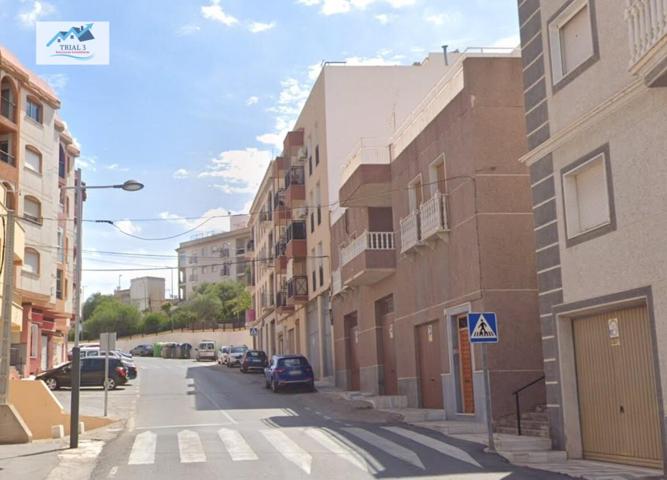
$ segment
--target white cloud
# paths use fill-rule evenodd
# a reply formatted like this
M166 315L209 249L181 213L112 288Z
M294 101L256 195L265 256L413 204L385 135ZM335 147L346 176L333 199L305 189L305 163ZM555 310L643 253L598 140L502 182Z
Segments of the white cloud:
M97 157L95 156L90 156L82 155L76 159L76 167L80 168L83 170L96 171L96 167Z
M54 73L50 74L41 74L40 77L44 79L55 92L58 95L62 94L64 90L68 83L69 78L67 74L61 73Z
M392 14L381 13L383 14L378 14L374 17L380 24L385 25L389 23L394 21L396 19L396 15Z
M182 168L181 169L177 169L172 175L174 179L184 179L189 177L191 173L187 170Z
M320 2L320 0L297 0L297 3L307 6L311 6L318 5Z
M211 159L206 171L200 173L198 178L214 178L221 183L216 183L215 188L219 188L227 193L256 193L272 156L270 151L253 148L247 148L243 150L234 150L222 152L216 158Z
M197 233L229 231L230 223L229 215L235 213L226 208L219 207L217 208L209 209L200 216L202 218L184 218L183 216L167 211L160 212L159 217L175 224L183 226L186 230L195 228L201 224L201 228L197 229Z
M117 227L121 230L126 233L133 234L137 234L141 232L141 227L130 220L124 219L126 220L122 220L114 222Z
M501 38L496 41L492 44L492 47L503 48L517 48L520 44L520 36L517 34L502 38Z
M414 5L416 4L416 0L386 0L389 5L394 8L401 8Z
M104 168L111 171L118 171L122 172L129 171L129 168L123 167L122 167L117 163L112 163L114 164L105 165Z
M246 105L249 106L256 105L259 101L259 97L255 96L250 96L246 101Z
M223 24L227 26L232 26L239 23L239 20L235 17L226 13L222 8L220 4L220 0L210 0L211 4L202 6L201 9L202 16L207 19L215 21Z
M347 13L353 10L364 10L369 6L376 3L384 3L392 8L396 9L414 5L417 0L297 0L297 3L307 6L320 6L320 12L325 15L330 15Z
M31 9L23 11L18 14L19 21L25 26L33 26L36 21L55 12L55 7L48 2L35 0L31 4Z
M276 23L274 22L267 23L259 22L251 22L248 27L249 31L252 33L258 33L266 31L273 29L276 25Z
M198 25L192 24L185 24L177 29L176 34L178 36L187 36L192 35L200 31L201 29L202 28Z

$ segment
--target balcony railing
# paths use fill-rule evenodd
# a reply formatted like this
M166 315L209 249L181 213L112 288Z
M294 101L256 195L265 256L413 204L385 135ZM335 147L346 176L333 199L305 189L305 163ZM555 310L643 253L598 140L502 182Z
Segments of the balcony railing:
M287 243L293 240L306 240L306 225L304 221L292 221L289 225L286 231L286 237Z
M0 115L8 119L13 122L15 122L16 104L12 100L8 98L3 96L4 97L0 97Z
M432 195L432 197L420 206L421 236L422 239L426 239L436 234L447 230L447 220L445 204L445 196L439 192Z
M287 305L287 292L285 291L278 291L276 294L276 306L279 307L286 307Z
M281 257L286 255L287 246L287 242L284 240L279 240L275 245L275 256L277 257Z
M418 210L415 210L406 217L400 220L401 238L401 253L404 253L420 244L420 238L421 240L419 225L419 217Z
M632 69L667 33L667 0L628 0L627 4L626 15L629 31L630 52L631 60L630 68Z
M16 162L15 157L8 152L3 150L0 150L0 161L2 161L10 165L15 166L16 166Z
M308 280L307 276L296 276L289 279L287 283L287 292L288 298L293 298L299 296L308 296Z
M287 171L285 178L285 187L286 189L293 185L305 185L305 172L303 166L298 166L296 167L290 167Z
M395 247L393 232L370 232L366 231L341 250L341 264L344 265L351 261L366 250L393 250Z
M277 208L284 205L284 190L278 190L274 195L274 208Z
M265 211L261 211L259 217L261 222L267 222L272 221L273 216L272 215L272 211L268 210L263 210Z
M336 295L342 291L342 277L340 268L332 272L332 295Z

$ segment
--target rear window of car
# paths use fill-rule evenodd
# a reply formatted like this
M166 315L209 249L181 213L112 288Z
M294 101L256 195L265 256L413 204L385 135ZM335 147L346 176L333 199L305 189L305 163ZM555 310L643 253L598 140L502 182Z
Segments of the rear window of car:
M245 347L233 347L231 351L231 353L243 353L248 349Z
M199 345L199 349L202 350L214 350L214 344L212 343L200 343Z
M279 362L281 366L288 367L296 367L305 366L307 365L307 361L303 358L299 357L294 357L296 358L287 358L283 359Z
M265 356L264 352L254 351L248 351L247 354L247 356L251 357L260 358L265 358Z

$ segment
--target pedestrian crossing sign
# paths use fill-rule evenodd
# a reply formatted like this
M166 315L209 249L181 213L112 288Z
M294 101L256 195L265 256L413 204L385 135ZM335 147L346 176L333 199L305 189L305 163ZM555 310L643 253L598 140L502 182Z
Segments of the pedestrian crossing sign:
M468 326L470 343L496 343L499 341L498 336L498 328L496 314L489 312L482 313L468 313Z
M256 327L252 327L249 332L251 336L255 337L256 336L258 335L258 329Z

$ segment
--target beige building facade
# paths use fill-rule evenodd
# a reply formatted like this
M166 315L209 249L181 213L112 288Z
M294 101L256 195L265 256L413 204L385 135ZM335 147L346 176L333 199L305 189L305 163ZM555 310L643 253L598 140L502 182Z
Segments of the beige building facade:
M520 159L530 169L532 189L544 365L547 388L547 403L554 447L567 451L569 457L662 467L665 459L665 392L667 365L665 313L667 309L667 260L664 247L665 162L667 113L667 2L660 0L616 2L595 0L519 0L518 7L522 44L527 135L530 151Z
M141 312L159 312L166 301L165 294L165 279L161 277L141 277L130 280L130 289L119 289L115 290L114 295L119 301L128 305L133 305Z

